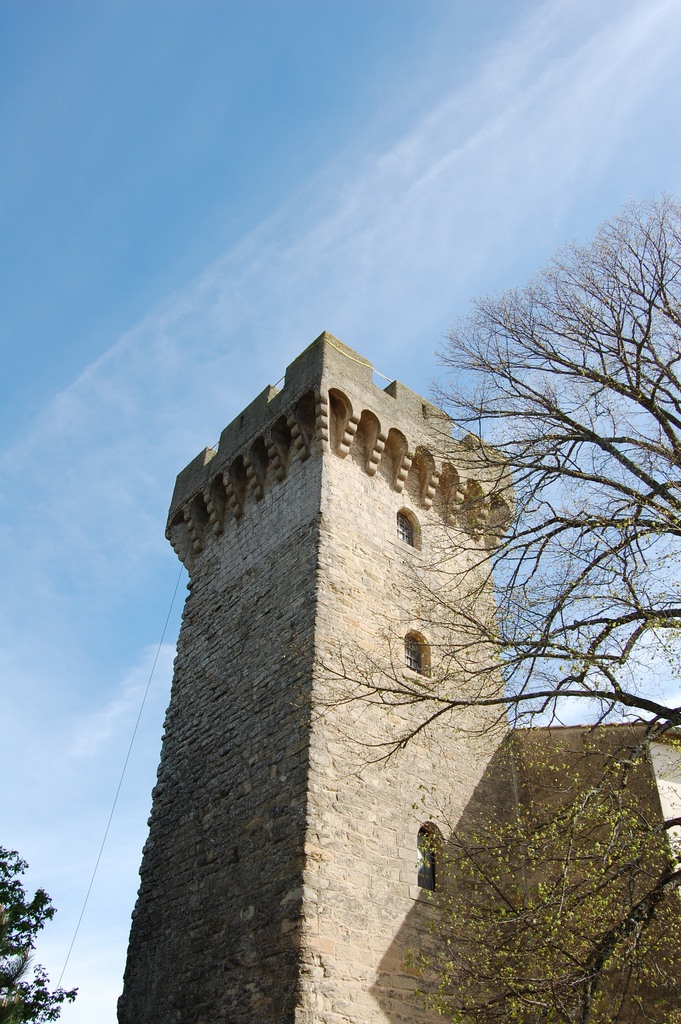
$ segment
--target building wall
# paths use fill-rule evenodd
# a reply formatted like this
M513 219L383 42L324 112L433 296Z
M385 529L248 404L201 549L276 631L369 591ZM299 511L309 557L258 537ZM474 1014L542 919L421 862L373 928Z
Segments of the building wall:
M417 466L412 463L402 491L394 490L394 465L382 458L373 476L366 474L367 452L354 444L344 459L332 450L324 465L317 624L317 659L313 697L317 711L311 735L308 829L309 852L305 873L305 947L310 971L302 997L313 1021L328 1024L350 1021L427 1020L420 998L411 996L417 980L405 967L407 951L424 943L429 907L417 885L417 833L423 822L433 822L446 837L467 806L501 737L498 730L480 736L481 721L444 722L411 739L405 750L393 749L398 740L424 717L429 706L400 707L377 704L370 688L390 682L429 693L437 686L445 635L434 626L430 597L422 588L423 577L445 588L447 598L470 551L471 537L460 548L458 565L440 568L440 509L424 507ZM416 449L420 443L436 453L442 445L442 420L425 424L421 405L388 398L380 409L377 397L367 388L351 398L355 416L365 403L380 416L381 432L398 425ZM411 630L427 638L431 648L431 678L420 677L404 666L404 636ZM408 511L419 526L420 548L407 546L397 535L397 511ZM344 702L343 697L356 695L359 682L360 699Z
M148 840L144 852L139 899L133 924L120 1021L150 1022L285 1019L297 999L297 953L286 931L287 922L298 920L306 817L309 725L304 706L311 676L315 573L320 477L300 463L292 466L287 488L273 489L217 543L208 545L198 559L185 609ZM296 501L287 501L288 489L295 488Z
M652 742L650 746L650 754L653 767L661 805L661 811L664 818L669 820L681 817L681 752L676 745L668 742ZM681 825L676 825L669 829L667 833L673 854L677 860L681 859Z
M169 537L191 573L161 759L119 1014L120 1023L294 1021L307 1024L425 1019L404 956L429 911L416 884L417 832L426 815L446 834L471 799L501 734L476 735L482 722L442 723L414 738L405 752L390 750L421 709L377 705L366 673L432 692L446 648L434 622L432 602L418 582L425 577L450 596L457 574L441 562L441 525L465 538L460 559L483 556L489 537L478 523L494 523L504 511L493 484L480 478L474 451L451 443L447 421L437 409L396 382L384 391L373 384L370 364L329 335L323 335L288 369L283 390L267 389L223 433L218 451L204 451L178 478L169 519ZM404 668L404 634L413 630L430 643L433 666L428 680ZM409 509L419 524L420 549L397 539L396 513ZM363 700L347 700L357 678L362 684Z

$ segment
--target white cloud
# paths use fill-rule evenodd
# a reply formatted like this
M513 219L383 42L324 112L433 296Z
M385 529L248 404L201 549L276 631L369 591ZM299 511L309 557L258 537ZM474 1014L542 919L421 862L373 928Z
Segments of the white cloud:
M123 681L120 692L104 706L86 715L79 716L70 723L71 734L65 748L66 756L70 758L91 758L101 753L104 746L114 737L125 731L129 732L132 740L132 731L143 708L148 691L155 678L157 687L161 685L167 693L167 684L172 674L172 666L175 653L175 644L165 643L158 648L148 647L143 654L141 662L131 670Z

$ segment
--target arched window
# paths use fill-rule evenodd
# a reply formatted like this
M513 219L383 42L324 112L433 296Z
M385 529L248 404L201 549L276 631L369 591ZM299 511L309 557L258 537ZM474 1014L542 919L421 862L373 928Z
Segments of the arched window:
M417 550L421 548L421 532L418 520L411 509L403 508L397 511L396 520L396 529L398 540Z
M425 676L429 676L431 667L430 654L430 649L429 645L423 636L414 632L410 632L405 636L404 647L404 655L405 665L411 670Z
M399 539L410 546L415 547L415 533L413 524L407 515L402 512L397 512L397 534Z
M437 873L436 854L438 835L433 826L425 825L419 829L417 838L418 860L418 886L423 889L434 891L436 887L436 877Z
M405 639L405 663L407 667L418 673L423 673L423 654L422 645L417 638L412 635L408 635Z

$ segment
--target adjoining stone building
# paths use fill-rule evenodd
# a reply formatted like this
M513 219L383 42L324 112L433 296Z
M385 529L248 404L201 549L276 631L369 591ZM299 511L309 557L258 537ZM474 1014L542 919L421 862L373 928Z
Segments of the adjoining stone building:
M342 700L348 679L361 663L399 664L399 672L416 685L428 685L439 637L423 623L408 582L415 572L436 572L429 525L441 520L446 488L448 507L468 508L459 525L484 552L484 524L496 530L509 510L485 476L471 448L453 441L444 413L396 381L384 389L374 385L369 362L327 333L322 335L287 368L283 389L268 388L223 431L217 450L206 449L177 477L167 535L191 575L175 671L119 1011L120 1024L214 1024L263 1021L327 1024L428 1020L404 963L407 947L430 911L421 896L429 882L423 839L445 825L419 811L422 794L435 787L453 819L467 806L501 737L498 729L476 740L444 724L414 737L403 756L376 761L415 715L409 707L385 710ZM439 455L447 437L447 464Z
M496 770L505 733L494 709L439 722L415 734L397 756L384 756L418 720L420 709L407 702L351 700L357 674L373 672L408 688L435 687L449 626L439 626L413 581L421 578L445 602L457 603L461 578L480 574L477 600L494 612L484 556L510 515L508 481L492 480L474 445L454 441L444 413L395 380L384 389L374 384L371 363L325 332L287 368L283 389L267 388L223 431L217 450L205 449L177 478L166 534L191 575L161 756L119 1011L119 1024L424 1024L433 1019L413 992L417 980L406 965L407 950L427 942L427 921L432 909L423 893L434 884L431 842L483 807L489 813L509 805L512 781ZM449 545L447 570L442 572L440 539L445 522L465 539L458 552ZM661 748L656 771L674 788L668 753ZM493 670L490 685L502 687Z

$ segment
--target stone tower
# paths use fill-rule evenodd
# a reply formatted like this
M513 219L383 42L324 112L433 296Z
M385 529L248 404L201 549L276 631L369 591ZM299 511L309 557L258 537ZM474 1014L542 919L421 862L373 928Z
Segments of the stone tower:
M166 533L191 576L173 683L119 1011L120 1024L361 1024L427 1020L404 959L430 911L417 875L420 796L434 786L453 820L464 811L493 753L495 736L476 741L449 722L415 736L404 753L381 759L417 711L347 699L358 675L383 666L415 686L435 685L440 639L425 622L412 585L419 574L433 572L438 527L456 506L467 548L486 545L480 523L503 513L501 498L491 500L471 447L452 442L444 413L395 381L383 390L373 383L371 364L325 332L287 368L283 389L267 388L223 431L217 450L206 449L178 476ZM429 817L428 828L449 827Z

